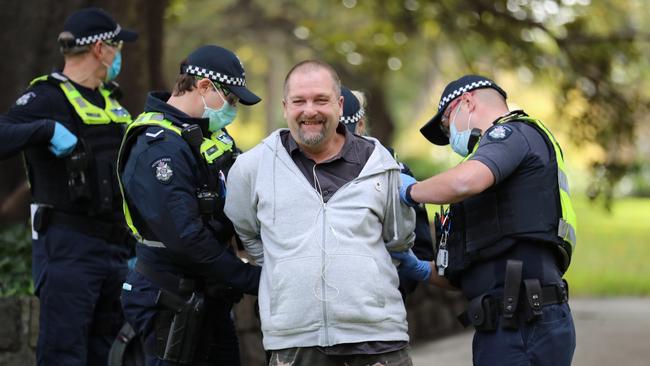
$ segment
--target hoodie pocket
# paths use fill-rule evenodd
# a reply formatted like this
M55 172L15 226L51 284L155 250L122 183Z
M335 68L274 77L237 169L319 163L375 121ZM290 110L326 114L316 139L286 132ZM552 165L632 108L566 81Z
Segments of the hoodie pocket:
M319 256L309 257L293 258L277 262L273 270L270 301L270 317L271 323L270 330L296 330L312 327L321 322L322 316L321 305L316 291L320 291L320 275L321 261Z
M382 321L388 318L385 308L385 297L382 286L389 286L389 280L387 276L379 272L378 267L373 257L358 255L336 255L330 257L331 261L325 272L325 277L330 285L338 291L336 297L330 299L328 303L330 323L373 323Z

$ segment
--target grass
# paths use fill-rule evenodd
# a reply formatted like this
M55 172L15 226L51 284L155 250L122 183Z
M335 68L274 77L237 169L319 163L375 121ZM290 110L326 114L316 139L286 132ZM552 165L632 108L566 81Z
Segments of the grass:
M650 296L650 226L650 198L628 198L616 199L613 204L611 213L606 211L600 204L590 202L587 198L578 196L573 201L578 219L578 244L573 256L572 263L565 277L569 283L572 296ZM438 206L426 205L431 219Z
M578 223L578 242L571 266L566 276L573 295L611 296L630 295L650 295L650 267L647 262L650 258L650 199L626 198L615 200L610 214L600 206L590 203L586 198L579 198L574 200Z

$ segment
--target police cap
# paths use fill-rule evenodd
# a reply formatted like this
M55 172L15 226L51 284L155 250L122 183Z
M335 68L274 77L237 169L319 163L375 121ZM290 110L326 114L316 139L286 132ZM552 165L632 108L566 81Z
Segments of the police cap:
M342 122L350 132L354 132L357 124L361 118L365 115L365 112L356 96L345 86L341 86L341 94L344 98L343 113L340 118L340 122Z
M130 42L136 40L138 35L135 31L124 29L115 21L111 15L102 9L93 7L79 10L70 15L66 20L63 27L63 31L59 36L59 42L62 48L69 48L88 45L92 44L98 41L105 41L109 40Z
M231 51L221 47L213 45L207 45L199 48L190 54L186 60L180 66L180 74L186 74L208 78L224 87L237 96L241 104L248 105L253 105L262 100L259 97L246 88L245 73L243 65L237 56Z
M476 75L466 75L449 83L445 88L441 96L438 106L438 110L434 117L425 124L420 130L421 134L431 142L437 145L445 145L449 144L449 139L440 127L441 118L445 110L453 100L460 96L464 93L472 90L484 88L491 88L499 92L504 98L508 98L506 92L493 81L484 77Z

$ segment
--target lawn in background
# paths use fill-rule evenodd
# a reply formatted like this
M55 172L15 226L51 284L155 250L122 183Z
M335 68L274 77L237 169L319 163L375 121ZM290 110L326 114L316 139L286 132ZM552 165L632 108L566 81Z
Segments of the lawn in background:
M650 295L650 215L650 199L632 198L615 199L610 214L597 204L593 204L586 199L578 197L574 201L578 222L578 242L571 266L566 276L573 295Z
M573 199L578 220L578 243L569 269L565 277L569 281L571 296L626 296L650 295L650 199L630 198L615 199L609 214L602 205L590 202L587 198L579 196ZM426 205L431 220L434 213L440 207L435 205Z

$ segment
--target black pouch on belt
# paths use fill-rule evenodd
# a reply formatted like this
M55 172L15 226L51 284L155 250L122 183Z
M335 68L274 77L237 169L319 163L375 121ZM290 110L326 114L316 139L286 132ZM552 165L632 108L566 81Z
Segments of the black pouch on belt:
M492 331L496 330L497 310L496 304L493 297L488 294L484 294L476 297L469 302L467 312L466 311L467 320L479 331Z
M526 294L525 312L526 318L526 322L530 322L538 320L542 318L542 288L539 279L524 279L524 286Z
M501 326L505 329L518 330L517 313L517 309L521 284L523 262L519 260L507 260L503 299L503 312Z

